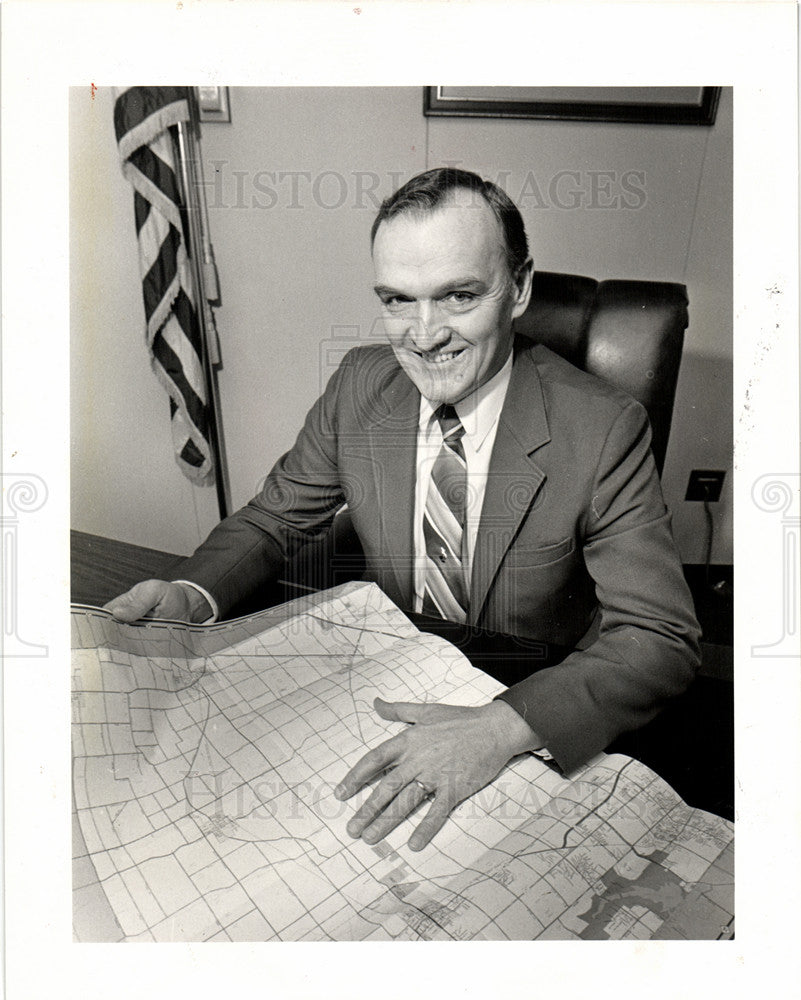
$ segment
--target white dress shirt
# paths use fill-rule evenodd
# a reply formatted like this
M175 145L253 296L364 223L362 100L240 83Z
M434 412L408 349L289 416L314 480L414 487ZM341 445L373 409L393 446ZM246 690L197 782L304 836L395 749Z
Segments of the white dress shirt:
M511 376L513 356L512 352L499 372L467 397L455 404L455 409L465 431L462 440L467 469L467 505L463 559L468 582L486 487L490 461L499 420ZM418 428L414 528L414 611L421 612L425 587L426 553L423 526L426 499L432 468L442 446L442 432L435 415L438 406L421 396Z

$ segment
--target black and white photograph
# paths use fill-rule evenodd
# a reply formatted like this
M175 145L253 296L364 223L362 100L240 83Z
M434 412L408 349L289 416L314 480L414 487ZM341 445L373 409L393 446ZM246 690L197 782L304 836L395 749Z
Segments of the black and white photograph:
M742 4L709 5L631 4L631 39L677 38L692 23L691 55L676 65L632 46L612 73L602 52L584 67L596 14L579 5L521 4L495 4L168 4L104 14L34 89L42 120L30 127L21 50L9 75L3 122L26 136L31 191L49 144L59 180L39 186L25 253L5 266L4 372L38 371L40 383L5 377L4 494L4 644L7 735L7 946L21 942L9 968L23 995L39 995L48 972L27 960L33 939L52 940L65 996L132 995L259 988L277 996L409 995L415 963L441 996L524 995L527 968L565 977L565 996L583 996L605 969L601 995L675 995L674 975L735 997L753 995L749 955L778 967L782 897L799 866L791 843L797 763L798 554L797 389L797 160L793 55L779 31L793 5L776 3L758 30ZM22 234L24 156L6 154L5 231ZM771 74L732 66L732 50L751 39ZM578 47L544 42L568 22L587 11ZM14 706L35 706L49 737L38 745ZM503 50L522 55L525 26L542 61L512 68ZM137 38L165 54L179 40L173 65L136 50ZM15 34L38 18L12 3ZM118 24L119 61L99 52ZM79 69L79 54L98 54L96 68ZM42 914L43 883L51 887L52 911ZM19 796L36 805L25 823Z
M583 95L588 121L505 119L484 103L482 117L432 117L425 88L131 88L72 90L72 537L73 667L76 935L79 940L150 941L725 939L733 934L733 738L731 489L731 367L732 89L712 88L713 120L677 125L664 111L681 105L682 87L641 98L652 121L590 121L594 94ZM627 94L602 91L594 105L627 107ZM105 186L113 211L97 213L97 184ZM225 105L227 120L204 119L204 107Z

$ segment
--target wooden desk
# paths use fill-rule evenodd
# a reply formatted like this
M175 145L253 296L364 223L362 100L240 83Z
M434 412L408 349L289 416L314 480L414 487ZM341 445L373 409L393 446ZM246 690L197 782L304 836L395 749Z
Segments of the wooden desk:
M164 552L77 531L71 531L71 600L76 603L100 606L140 581L149 577L169 579L182 557Z
M639 759L665 779L688 804L734 820L734 761L733 684L713 677L700 676L686 694L677 699L654 720L636 732L625 734L607 749ZM169 578L180 562L179 556L73 531L71 538L72 563L71 594L73 602L100 605L147 577ZM570 650L560 647L487 633L482 630L412 615L419 629L440 634L460 648L475 666L509 686L533 672L559 662ZM281 582L258 596L258 600L237 611L242 614L287 601L303 593L291 584Z

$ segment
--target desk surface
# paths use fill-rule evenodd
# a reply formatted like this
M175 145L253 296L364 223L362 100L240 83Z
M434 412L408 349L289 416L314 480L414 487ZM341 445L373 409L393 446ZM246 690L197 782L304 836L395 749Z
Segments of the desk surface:
M702 675L685 695L676 700L653 721L636 732L624 734L608 749L639 759L663 777L689 804L732 820L734 816L734 769L733 684ZM169 577L182 557L74 531L71 538L72 569L71 598L76 603L101 605L142 579ZM423 630L440 634L460 648L475 666L508 685L531 673L533 662L539 670L559 661L569 650L505 636L492 635L477 629L414 615L412 620ZM275 605L299 595L290 585L280 584L260 596L259 607Z

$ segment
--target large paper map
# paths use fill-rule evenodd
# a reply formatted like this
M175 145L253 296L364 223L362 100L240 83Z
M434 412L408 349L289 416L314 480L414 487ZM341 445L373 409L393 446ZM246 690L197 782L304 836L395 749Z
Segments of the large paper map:
M689 808L655 773L627 757L602 755L569 781L533 755L517 758L491 785L460 805L432 843L418 854L405 846L416 816L375 846L348 837L344 826L368 790L344 804L333 797L333 788L365 751L404 727L377 717L373 697L481 704L502 689L442 638L420 633L374 585L349 584L233 623L201 627L162 622L123 626L98 609L73 607L73 787L75 816L74 923L77 941L231 941L483 939L726 938L733 934L733 828L723 819Z

